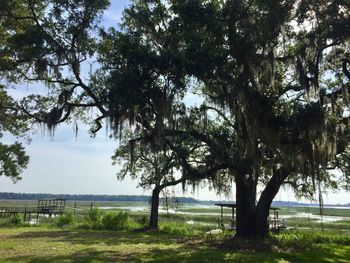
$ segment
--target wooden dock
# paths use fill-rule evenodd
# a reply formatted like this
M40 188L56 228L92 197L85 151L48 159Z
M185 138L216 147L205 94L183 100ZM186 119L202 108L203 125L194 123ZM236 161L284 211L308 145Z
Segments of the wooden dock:
M9 207L0 207L0 218L13 217L13 216L22 215L25 222L30 222L34 215L37 223L40 216L44 216L46 215L50 217L63 214L65 211L66 200L62 199L39 199L37 207L17 207L13 208Z
M36 208L14 208L4 207L0 207L0 218L13 217L13 216L22 215L25 222L29 222L33 216L33 215L37 216L38 214L38 209Z
M286 221L283 219L279 218L279 214L278 212L279 208L274 207L270 207L269 211L271 215L270 214L267 218L268 228L270 231L278 233L281 230L287 227ZM237 208L235 203L218 203L213 205L218 206L219 206L221 210L218 225L218 227L224 228L225 226L223 221L224 217L223 209L226 208L231 208L232 210L232 214L230 219L229 220L230 224L227 229L235 230L236 228L236 214L235 212Z

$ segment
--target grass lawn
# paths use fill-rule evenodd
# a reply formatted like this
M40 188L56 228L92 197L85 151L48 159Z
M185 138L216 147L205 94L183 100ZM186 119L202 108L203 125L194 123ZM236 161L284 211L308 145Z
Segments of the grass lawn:
M173 231L148 232L126 231L101 231L66 229L40 226L42 227L0 227L0 262L115 262L221 262L225 261L232 262L350 262L350 237L346 235L334 234L325 234L309 232L286 232L263 241L249 240L236 240L231 238L232 233L217 237L209 237L202 233L194 235Z
M220 211L214 208L183 208L195 212L203 212L207 214L160 214L160 232L144 232L133 230L144 226L148 218L148 211L131 211L122 231L109 231L100 229L112 229L104 226L110 226L118 223L109 220L105 222L101 218L96 228L87 218L88 214L92 213L89 202L84 202L79 208L74 220L63 228L58 227L61 218L41 218L39 226L25 224L7 219L0 218L0 262L104 262L275 262L350 262L350 210L327 209L327 214L345 216L344 220L333 222L325 222L321 224L311 217L289 217L286 223L290 228L277 235L273 235L264 240L246 240L232 239L234 232L229 232L216 236L211 236L204 234L209 230L217 227L218 217L214 212ZM317 213L318 209L294 208L281 208L280 214L292 215L299 212ZM0 205L14 207L34 206L34 202L4 202ZM112 203L116 210L121 206L131 206L136 204ZM67 205L69 211L73 210L74 202ZM102 211L105 219L112 212ZM99 205L113 206L109 203L101 203L93 205Z

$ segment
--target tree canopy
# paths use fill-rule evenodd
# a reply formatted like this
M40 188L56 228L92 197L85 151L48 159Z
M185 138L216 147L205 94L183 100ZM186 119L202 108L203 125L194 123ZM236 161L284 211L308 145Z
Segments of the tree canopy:
M26 122L27 118L19 111L19 108L9 95L8 96L3 86L0 86L0 139L2 138L4 132L8 132L16 136L23 135L27 131L28 127ZM0 175L6 176L11 178L15 182L21 179L21 173L23 169L25 169L29 161L29 158L26 154L24 148L21 143L17 142L11 144L7 144L0 142Z
M6 0L1 3L2 7L0 13L3 38L0 43L0 54L2 70L6 72L6 79L12 82L23 83L43 83L49 88L49 92L45 96L34 94L23 99L21 104L24 111L38 122L46 125L52 132L58 123L69 121L74 116L82 117L82 112L78 108L87 109L96 107L98 111L94 114L108 115L101 102L105 99L102 91L95 90L85 78L89 77L89 72L83 66L88 67L93 62L92 57L96 54L97 37L97 25L103 10L109 5L108 1L45 1L27 0L20 1ZM97 120L91 130L98 129L101 125Z
M172 151L182 167L184 179L197 180L210 178L219 185L224 185L228 178L233 178L236 188L237 216L237 236L265 236L267 232L267 216L272 201L283 184L288 184L301 194L313 193L323 187L336 187L336 182L328 171L338 167L346 171L349 148L349 72L350 56L349 43L350 31L349 2L345 0L330 1L236 0L201 0L135 1L125 10L121 27L97 30L99 16L108 3L104 1L23 1L27 14L18 14L8 9L3 16L12 21L15 26L7 31L0 50L15 67L6 67L19 79L46 82L50 88L50 97L32 96L22 102L23 109L31 116L52 128L58 123L68 120L74 113L81 117L80 109L97 108L98 115L93 115L94 123L91 132L97 132L102 126L102 120L106 119L115 135L123 136L124 126L129 125L135 137L141 133L155 152L165 149L165 155ZM96 56L101 67L85 82L80 69L85 61ZM187 104L173 111L174 106L183 103L185 96L195 93L203 99L202 105L190 108ZM184 142L197 145L197 151L187 151ZM258 184L263 187L261 194L256 193ZM349 173L343 173L347 183Z

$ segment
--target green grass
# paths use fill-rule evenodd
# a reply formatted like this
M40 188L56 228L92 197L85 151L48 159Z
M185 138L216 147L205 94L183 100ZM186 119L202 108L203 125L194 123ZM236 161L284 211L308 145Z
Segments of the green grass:
M0 200L0 207L8 207L12 208L21 207L37 207L37 201L33 200L28 201L24 200Z
M184 223L188 221L193 221L197 225L205 225L210 227L214 227L218 225L219 215L215 214L220 212L220 208L213 205L213 207L196 207L180 206L179 209L180 213L167 215L162 213L160 215L160 220L162 223L175 222L179 222ZM288 227L297 228L309 228L319 230L323 228L325 230L329 229L350 232L350 209L338 209L326 208L324 211L324 215L330 215L348 217L349 219L337 222L330 223L324 222L321 224L314 219L309 217L295 217L287 218L287 223ZM107 211L121 211L121 206L124 209L128 207L147 207L148 204L144 202L94 202L93 207L113 207L113 209ZM281 207L279 211L280 216L286 215L290 216L294 214L303 212L304 213L319 214L319 209L315 207ZM24 201L20 200L16 201L6 200L0 200L0 207L36 207L36 201ZM79 201L77 202L76 217L81 221L90 210L91 202L85 202ZM144 217L148 218L149 214L149 211L145 211L129 212L132 217L136 222L140 222ZM229 226L231 214L231 209L224 209L224 224ZM67 201L66 211L73 211L75 201ZM43 219L42 223L50 224L51 219ZM196 214L198 213L207 213L205 214Z
M171 225L168 230L162 226L160 232L110 231L92 231L72 229L63 229L45 227L0 228L0 262L131 262L265 262L347 262L350 257L350 236L341 235L294 231L271 237L265 240L252 240L232 239L232 233L227 233L218 239L207 236L200 228L195 231L188 229L184 232L184 225Z
M31 226L24 224L16 226L7 219L0 218L0 262L138 262L275 262L349 262L350 256L350 219L349 210L343 209L325 209L325 215L332 215L349 217L345 220L322 224L311 218L292 217L287 219L288 226L292 228L284 231L278 235L274 235L264 240L251 240L233 239L234 232L225 232L219 235L207 235L206 232L217 227L218 216L210 213L219 212L220 208L182 208L187 212L200 212L209 213L208 215L188 214L160 214L160 232L143 232L135 229L144 226L140 222L149 215L147 211L130 212L131 225L122 231L90 230L84 220L86 214L90 209L90 202L78 202L78 212L75 216L75 223L61 228L57 227L58 218L42 218L40 225ZM280 209L280 215L292 215L299 212L318 213L318 208L289 207ZM36 207L36 201L0 201L0 206L15 207ZM96 202L93 206L106 206L115 207L114 211L119 211L120 206L141 206L143 203L115 202ZM71 212L75 202L67 202L67 210ZM191 225L185 222L194 221ZM227 223L229 218L225 216Z

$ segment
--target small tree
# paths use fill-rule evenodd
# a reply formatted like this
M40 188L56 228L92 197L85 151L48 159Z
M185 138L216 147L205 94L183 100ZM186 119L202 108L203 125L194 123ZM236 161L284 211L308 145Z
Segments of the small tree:
M149 224L149 229L158 229L158 223L159 201L161 191L170 186L174 186L182 182L181 171L179 168L179 164L173 151L166 147L158 150L153 148L151 143L141 136L137 138L132 138L130 133L126 133L126 135L112 158L114 164L119 164L121 168L117 175L119 180L124 180L125 176L129 175L133 179L137 179L139 186L145 189L152 189L151 206L151 210Z
M179 206L179 202L175 194L175 192L173 188L171 192L169 189L163 189L161 193L162 195L163 207L166 211L168 216L169 214L169 209L173 209L175 211L177 210Z

